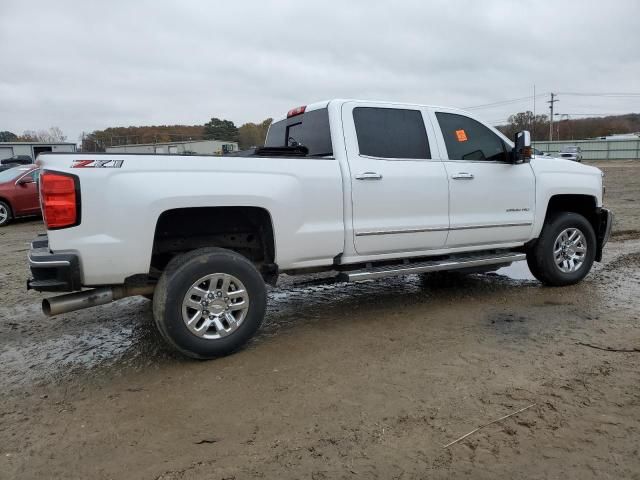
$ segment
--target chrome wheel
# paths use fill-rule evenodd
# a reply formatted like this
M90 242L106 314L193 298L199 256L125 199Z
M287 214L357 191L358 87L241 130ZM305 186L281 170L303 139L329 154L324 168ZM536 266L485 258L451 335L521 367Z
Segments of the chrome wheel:
M0 204L0 225L4 224L8 219L9 215L8 209L6 208L4 204Z
M223 273L214 273L201 278L192 285L185 295L182 304L182 314L183 320L189 331L200 338L209 339L219 339L229 335L238 329L246 317L249 306L249 295L243 283L237 278L231 275Z
M554 243L554 259L557 266L562 273L572 273L578 271L583 265L585 261L587 250L587 243L586 238L582 231L576 228L567 228L559 234Z

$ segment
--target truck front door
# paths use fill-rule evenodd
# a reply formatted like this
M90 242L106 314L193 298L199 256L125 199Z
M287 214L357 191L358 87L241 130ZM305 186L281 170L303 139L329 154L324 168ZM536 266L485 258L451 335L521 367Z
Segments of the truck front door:
M424 251L441 248L445 245L449 223L448 214L448 187L446 170L440 160L432 158L430 145L435 145L434 129L422 109L418 107L383 104L350 102L343 105L342 114L349 165L352 196L353 239L356 252L361 255L368 255Z
M529 163L513 164L509 157L510 146L493 130L476 120L461 113L443 109L432 112L434 122L441 127L435 131L443 145L440 150L448 154L443 159L449 179L449 208L450 230L446 243L447 247L475 246L526 241L530 238L535 212L535 176Z

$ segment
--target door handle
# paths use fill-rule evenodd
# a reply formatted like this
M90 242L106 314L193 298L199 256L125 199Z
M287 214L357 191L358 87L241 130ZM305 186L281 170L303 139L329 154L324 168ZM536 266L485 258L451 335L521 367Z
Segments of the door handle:
M358 180L379 180L383 178L382 175L374 172L363 172L365 173L358 174L354 177Z
M474 175L470 173L465 172L461 172L454 175L452 175L452 179L461 180L470 180L474 179Z

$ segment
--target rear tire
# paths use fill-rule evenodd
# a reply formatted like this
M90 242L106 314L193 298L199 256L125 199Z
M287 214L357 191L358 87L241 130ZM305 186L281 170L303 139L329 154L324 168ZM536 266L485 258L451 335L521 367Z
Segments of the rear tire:
M545 224L540 236L535 245L527 254L527 263L532 274L545 285L552 286L563 286L578 283L589 273L595 258L596 250L596 237L592 226L584 216L571 212L561 212L550 218Z
M6 202L2 201L0 201L0 227L4 226L10 223L12 219L12 212L11 208Z
M167 266L160 278L153 295L153 310L155 322L164 339L172 346L186 356L198 359L209 359L230 354L246 343L260 327L266 310L266 290L263 278L254 265L246 258L236 252L219 248L203 248L177 256Z

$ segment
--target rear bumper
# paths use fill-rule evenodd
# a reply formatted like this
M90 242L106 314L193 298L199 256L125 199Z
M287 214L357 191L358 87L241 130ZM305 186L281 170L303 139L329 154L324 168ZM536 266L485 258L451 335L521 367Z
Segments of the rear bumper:
M596 232L597 246L595 261L601 261L603 249L610 237L613 223L614 215L611 211L605 208L600 208L598 212L598 227Z
M77 255L70 253L52 253L49 249L47 234L40 234L32 241L30 250L28 254L28 259L32 277L27 280L27 289L33 289L39 291L49 291L56 292L81 290L80 263Z

